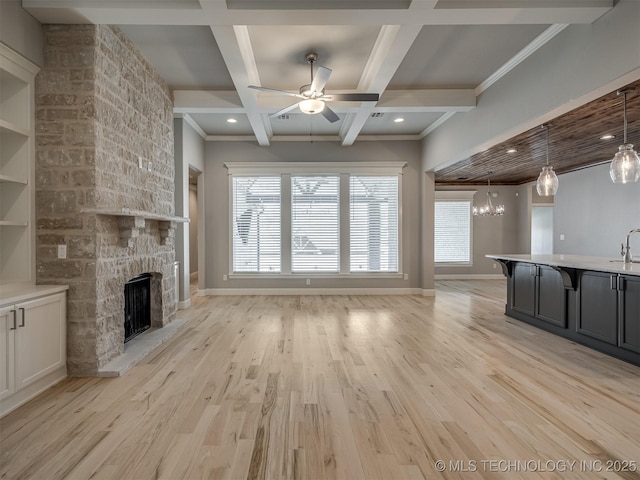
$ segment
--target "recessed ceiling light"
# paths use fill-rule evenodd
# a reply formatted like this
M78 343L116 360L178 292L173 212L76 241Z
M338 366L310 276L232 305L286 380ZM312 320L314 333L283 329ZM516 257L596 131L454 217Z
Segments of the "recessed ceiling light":
M234 124L238 122L237 121L235 118L228 118L227 120L227 124L228 123Z
M607 140L614 139L615 137L615 135L611 134L607 134L600 137L601 140Z
M517 149L513 148L509 148L506 152L510 154L517 153Z
M399 123L404 122L404 118L400 117L396 118L394 120L395 123Z

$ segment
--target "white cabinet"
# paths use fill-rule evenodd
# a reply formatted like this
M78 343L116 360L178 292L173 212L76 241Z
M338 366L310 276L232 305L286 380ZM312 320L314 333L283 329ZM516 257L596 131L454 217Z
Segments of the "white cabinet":
M23 295L13 304L0 306L0 415L4 414L20 405L66 376L66 298L65 287L35 287L34 299L29 299Z
M34 190L35 129L34 124L34 78L39 68L0 42L0 246L0 283L4 284L25 282L32 283L34 278L35 233L34 224L35 213Z

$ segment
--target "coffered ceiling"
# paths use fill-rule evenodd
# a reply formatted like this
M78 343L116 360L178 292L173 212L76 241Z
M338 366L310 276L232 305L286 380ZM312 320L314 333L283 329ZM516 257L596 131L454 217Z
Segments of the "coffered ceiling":
M613 0L157 0L22 0L23 7L43 23L94 23L118 25L173 89L176 115L186 116L208 140L251 140L265 146L278 141L336 141L345 146L370 139L421 139L452 116L474 109L480 94L570 24L590 24L613 8ZM379 102L329 102L340 119L332 124L320 115L304 115L297 108L280 117L270 119L269 115L295 102L296 98L249 89L250 84L297 93L301 86L310 83L310 71L304 55L310 52L318 53L318 64L333 70L326 87L326 94L359 92L380 93ZM521 183L537 176L541 154L540 132L530 131L513 140L521 154L535 157L535 168L521 169L516 163L517 156L494 158L493 154L499 155L502 145L436 173L442 183L483 182L494 160L511 165L496 182ZM569 136L577 149L583 145L570 127L554 128L551 132L552 158L563 156L556 169L573 168L567 160L576 148L559 150L561 136ZM608 103L593 107L598 114L610 112L621 125L621 111Z

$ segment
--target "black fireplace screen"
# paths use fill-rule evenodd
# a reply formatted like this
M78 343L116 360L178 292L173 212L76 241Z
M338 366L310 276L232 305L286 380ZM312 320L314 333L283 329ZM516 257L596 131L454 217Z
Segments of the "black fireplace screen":
M132 279L125 284L124 292L125 298L125 318L124 325L125 335L124 342L127 342L141 333L150 328L151 322L151 274L143 274Z

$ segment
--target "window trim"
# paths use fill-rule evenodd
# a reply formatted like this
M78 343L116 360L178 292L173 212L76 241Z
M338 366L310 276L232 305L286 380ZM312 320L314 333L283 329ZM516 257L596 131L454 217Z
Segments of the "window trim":
M439 201L448 201L469 202L470 232L469 239L470 245L468 262L438 262L434 260L434 267L469 267L473 266L473 253L474 239L473 216L473 199L477 191L475 190L435 190L434 209L435 213L435 204ZM434 219L434 247L435 245L435 217Z
M229 244L227 278L262 279L307 278L311 277L332 278L403 278L403 203L402 177L404 168L408 163L401 161L383 162L225 162L224 166L228 169L228 217L229 221L228 240ZM334 175L339 174L339 191L341 200L339 206L339 239L340 253L339 272L308 272L292 273L291 268L291 208L290 201L281 201L281 269L280 274L251 272L252 273L233 272L233 176L281 175L281 199L289 198L291 194L291 175ZM350 272L349 208L350 200L349 174L380 176L398 176L398 272ZM349 192L346 201L342 200L344 192Z

